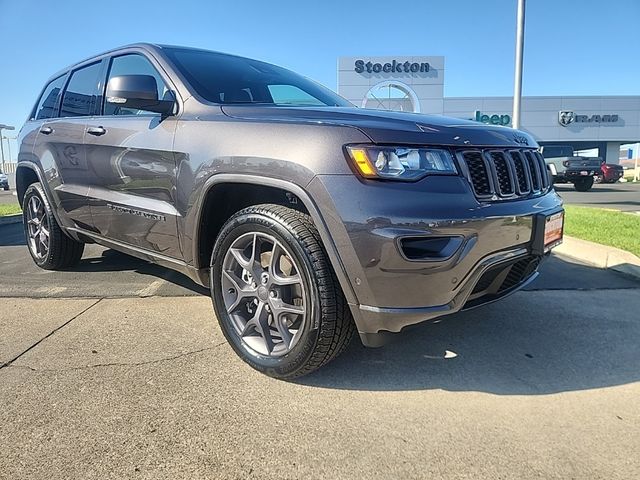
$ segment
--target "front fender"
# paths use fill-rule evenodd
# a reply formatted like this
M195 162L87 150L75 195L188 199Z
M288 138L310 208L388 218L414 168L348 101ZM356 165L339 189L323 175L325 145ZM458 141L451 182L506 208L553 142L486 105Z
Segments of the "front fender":
M309 213L317 229L346 299L350 305L357 305L356 297L338 251L324 219L318 207L311 197L303 188L296 184L284 180L245 174L215 174L205 181L196 202L191 208L190 216L194 219L200 218L204 204L204 200L209 192L214 186L224 183L245 183L278 188L292 193L302 202ZM198 229L195 229L191 245L192 251L197 252L200 240Z

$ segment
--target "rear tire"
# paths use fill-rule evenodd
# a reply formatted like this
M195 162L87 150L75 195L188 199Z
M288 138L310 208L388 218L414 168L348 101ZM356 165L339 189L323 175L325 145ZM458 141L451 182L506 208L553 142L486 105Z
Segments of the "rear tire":
M580 192L585 192L591 189L594 183L594 179L590 176L591 177L586 177L577 179L574 183L574 189Z
M51 207L41 184L36 182L30 185L25 193L22 206L23 212L23 220L25 235L29 251L35 263L41 268L49 270L59 270L74 266L80 261L84 248L84 243L75 240L66 235L59 226L55 218Z
M211 258L211 293L214 309L223 333L237 354L253 368L275 378L290 379L310 373L335 358L347 347L355 331L355 326L346 302L311 218L302 212L278 205L264 204L246 208L236 213L226 222L216 240Z

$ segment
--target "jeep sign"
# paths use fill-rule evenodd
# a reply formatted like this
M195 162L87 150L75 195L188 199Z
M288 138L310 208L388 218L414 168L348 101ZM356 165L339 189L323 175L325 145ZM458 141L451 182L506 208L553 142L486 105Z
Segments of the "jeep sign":
M475 110L473 118L475 121L493 125L500 125L505 126L511 124L511 119L510 115L506 114L500 114L502 115L494 114L489 115L487 114L483 114L480 110Z
M608 114L600 115L602 114L585 115L581 114L579 115L572 111L559 111L558 116L558 120L559 124L565 127L572 123L615 123L619 121L619 114Z

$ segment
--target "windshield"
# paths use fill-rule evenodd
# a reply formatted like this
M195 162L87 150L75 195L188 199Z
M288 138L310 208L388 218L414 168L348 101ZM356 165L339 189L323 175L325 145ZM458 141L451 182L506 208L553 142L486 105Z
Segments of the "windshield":
M570 157L574 155L573 147L569 146L562 145L560 146L543 146L543 157L547 158Z
M165 53L199 95L210 102L224 104L263 104L297 106L352 106L349 102L330 90L300 75L280 67L254 60L203 50L175 48L164 48Z

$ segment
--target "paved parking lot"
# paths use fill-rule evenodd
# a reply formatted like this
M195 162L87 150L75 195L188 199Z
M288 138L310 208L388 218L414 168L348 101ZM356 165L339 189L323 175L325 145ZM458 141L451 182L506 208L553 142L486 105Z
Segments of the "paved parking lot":
M4 190L0 190L0 204L4 204L17 203L17 197L15 194L14 196L15 190L10 190L6 191Z
M626 183L604 184L595 184L591 190L587 192L576 192L572 184L556 184L555 188L567 204L573 204L603 208L607 208L625 211L640 211L640 183Z
M365 349L354 341L345 354L321 370L296 382L276 381L255 372L235 357L215 323L207 293L182 276L97 246L90 246L80 267L68 272L41 272L31 265L19 225L0 228L0 366L0 412L0 479L216 478L391 478L637 478L640 474L640 318L640 284L626 277L553 257L543 265L543 275L531 288L504 301L454 316L439 323L414 327L383 349Z

